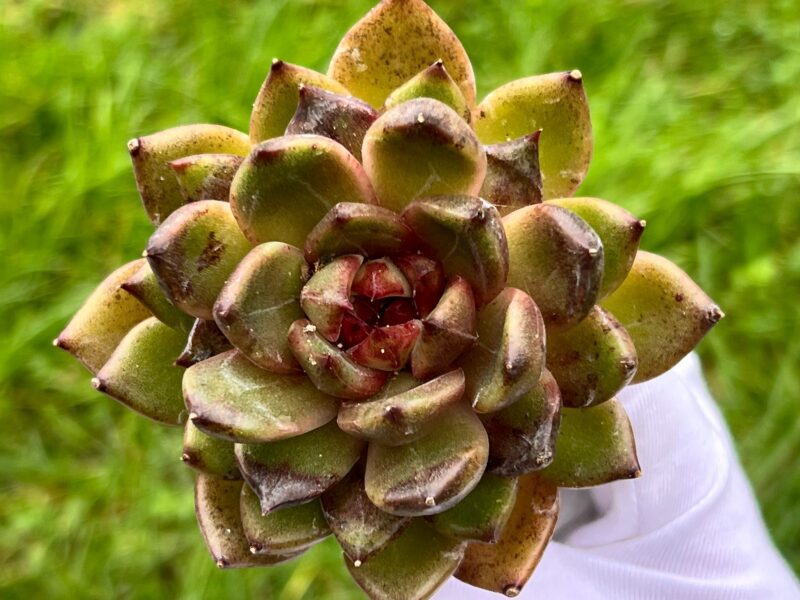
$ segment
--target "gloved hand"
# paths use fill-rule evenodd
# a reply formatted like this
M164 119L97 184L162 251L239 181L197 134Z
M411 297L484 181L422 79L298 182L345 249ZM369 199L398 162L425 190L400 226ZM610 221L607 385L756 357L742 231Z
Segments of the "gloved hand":
M799 583L770 541L749 484L737 459L728 430L705 385L696 355L690 355L671 371L647 383L628 387L619 396L628 412L634 430L642 473L641 478L616 482L588 490L561 490L562 510L554 541L549 544L537 569L519 597L551 600L576 599L764 600L800 598ZM501 597L451 579L434 598L438 600L487 600Z

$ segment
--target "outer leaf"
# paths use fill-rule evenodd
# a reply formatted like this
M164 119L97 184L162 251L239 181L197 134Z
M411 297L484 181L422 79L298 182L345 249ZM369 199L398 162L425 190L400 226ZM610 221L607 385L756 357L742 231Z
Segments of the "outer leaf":
M182 311L198 318L209 320L213 318L212 307L226 280L251 247L240 231L227 202L204 200L185 205L171 214L149 239L146 252L149 263L168 299Z
M232 441L251 443L268 442L300 435L326 424L336 416L338 402L317 390L309 380L301 375L280 375L258 368L236 351L228 351L188 368L183 378L183 394L193 423L206 433Z
M94 290L58 337L54 340L53 345L69 352L89 369L92 373L96 373L108 359L125 335L138 323L151 316L151 312L133 296L120 287L145 264L144 258L126 264L114 271Z
M520 478L515 506L498 542L493 545L474 543L468 545L464 558L455 574L457 578L471 585L511 597L518 595L536 567L553 533L558 513L558 497L557 488L535 475L528 475Z
M431 65L410 79L391 93L387 98L383 108L388 109L416 98L431 98L446 104L462 117L467 123L471 123L471 112L472 104L467 101L458 85L449 74L442 60L438 60Z
M298 505L317 497L334 484L344 478L359 458L364 446L363 442L349 436L338 429L337 424L334 422L299 436L265 444L237 444L235 450L240 469L246 481L259 497L263 515L282 507Z
M272 63L270 71L262 86L254 103L250 121L250 141L254 144L283 135L298 106L300 85L313 86L338 94L348 94L347 89L329 77L306 68L275 59Z
M197 363L232 349L231 344L214 321L197 319L192 327L185 347L181 355L177 357L175 364L187 368Z
M234 448L231 442L207 435L197 428L191 421L187 421L184 431L181 459L185 464L199 472L230 480L241 480L241 475L238 469L234 453Z
M561 393L562 404L575 408L597 405L611 398L633 379L637 366L636 349L628 333L612 315L596 305L586 318L574 327L564 332L551 332L547 341L547 365L558 383Z
M662 374L680 361L724 315L720 309L685 272L665 258L646 252L638 252L631 271L619 289L603 301L602 306L613 313L629 333L635 345L639 360L639 366L633 381L642 382Z
M187 332L192 326L195 320L177 308L168 300L161 289L156 277L147 261L142 258L140 268L119 286L135 297L155 316L162 322L179 331Z
M476 93L474 74L466 52L457 37L444 21L422 0L383 0L344 35L334 54L328 72L330 76L343 84L356 95L378 108L393 90L435 61L441 59L461 89L468 103L474 106Z
M460 404L443 413L429 434L409 444L391 447L373 443L369 446L365 477L365 489L371 501L382 510L402 516L420 516L437 514L450 508L459 502L476 486L484 471L488 457L488 439L484 429L474 412L465 404Z
M317 271L310 279L301 291L300 302L302 309L316 329L325 339L331 342L336 342L339 338L345 314L353 310L353 306L350 300L351 289L355 276L362 264L363 256L351 254L337 257Z
M416 198L447 194L478 195L486 170L486 159L483 148L469 125L452 109L439 101L428 98L418 98L389 109L375 121L366 134L362 151L364 168L375 189L381 205L399 212Z
M114 398L133 410L163 424L174 426L182 425L187 417L180 392L183 369L175 366L174 361L184 345L184 337L152 316L135 326L125 337L92 381L93 388Z
M476 131L484 143L491 144L513 139L541 129L540 152L544 195L546 199L570 196L581 183L588 169L592 153L592 130L587 101L580 71L573 71L541 75L513 81L491 92L476 109Z
M493 203L502 215L506 215L523 206L540 203L543 195L542 178L539 161L539 141L541 130L537 130L531 134L509 141L486 146L487 164L487 172L479 195Z
M310 135L290 135L263 142L255 146L240 168L231 186L230 203L237 220L245 234L253 243L279 241L299 247L303 247L306 236L329 209L339 202L352 202L377 203L368 179L360 164L343 146L326 137Z
M187 203L205 199L228 200L230 185L235 174L243 160L243 156L231 154L199 154L174 160L169 163L177 179L182 196Z
M347 567L352 577L372 600L422 600L430 597L450 576L454 572L462 558L464 551L463 543L438 533L421 520L415 519L400 535L377 554L363 564L356 563L345 557Z
M147 213L153 223L158 226L176 209L185 203L177 178L170 166L170 162L183 157L207 153L221 153L245 156L250 150L250 143L248 137L239 131L218 125L199 124L175 127L147 136L135 138L127 142L138 190Z
M640 474L633 433L629 420L620 402L614 398L600 405L583 409L562 408L561 421L554 461L549 467L541 472L543 477L559 487L588 487L622 479L637 478Z

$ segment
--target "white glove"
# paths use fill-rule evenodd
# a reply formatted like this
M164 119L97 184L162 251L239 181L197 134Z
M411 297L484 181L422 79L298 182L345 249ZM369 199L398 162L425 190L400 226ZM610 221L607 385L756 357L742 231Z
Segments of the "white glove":
M562 512L554 541L549 544L541 561L519 598L558 599L581 599L760 600L800 598L798 581L770 541L754 498L735 453L727 428L705 385L696 355L690 355L671 371L647 383L629 387L618 396L629 414L636 439L642 474L637 480L620 481L587 490L561 490ZM498 596L451 579L434 598L438 600L492 600Z

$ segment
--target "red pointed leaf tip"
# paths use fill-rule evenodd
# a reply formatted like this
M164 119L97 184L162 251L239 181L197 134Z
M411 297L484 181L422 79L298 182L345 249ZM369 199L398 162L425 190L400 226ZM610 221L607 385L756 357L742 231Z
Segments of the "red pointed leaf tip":
M351 289L352 293L366 297L372 301L392 297L409 297L413 294L410 285L396 265L389 258L384 258L370 261L362 265L356 274Z
M408 361L413 347L421 332L422 324L417 319L400 324L373 329L363 341L349 350L348 354L359 364L384 371L396 371L405 367Z

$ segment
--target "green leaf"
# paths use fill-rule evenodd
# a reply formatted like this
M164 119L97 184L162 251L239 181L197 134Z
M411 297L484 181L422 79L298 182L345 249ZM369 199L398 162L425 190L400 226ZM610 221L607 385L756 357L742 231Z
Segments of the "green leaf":
M183 440L183 447L181 459L185 464L199 472L230 480L241 480L241 476L235 459L233 443L206 434L200 430L189 420L185 426Z
M171 161L169 165L178 181L180 191L186 203L209 199L227 201L229 197L230 185L236 172L243 161L243 156L232 154L198 154Z
M431 98L437 100L450 107L464 119L466 123L471 123L471 105L467 101L458 85L449 74L442 60L438 60L394 90L387 98L384 104L386 110L408 101L418 98Z
M185 332L189 331L194 323L194 319L173 305L166 297L160 286L156 277L147 261L142 259L140 268L129 278L121 284L121 288L138 299L151 313L164 323L179 331Z

